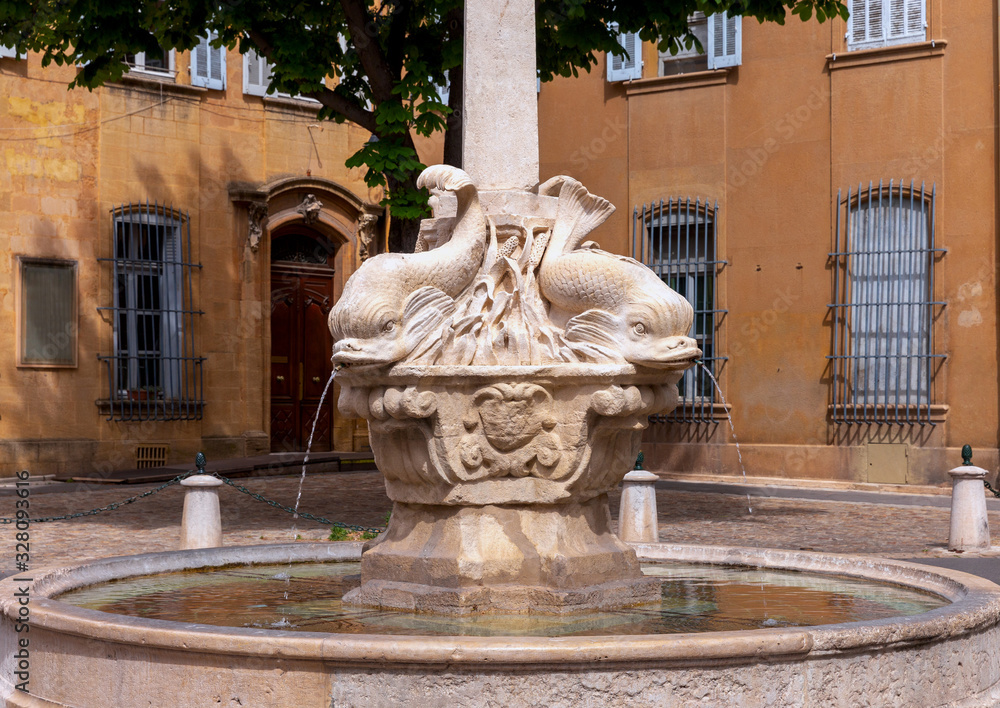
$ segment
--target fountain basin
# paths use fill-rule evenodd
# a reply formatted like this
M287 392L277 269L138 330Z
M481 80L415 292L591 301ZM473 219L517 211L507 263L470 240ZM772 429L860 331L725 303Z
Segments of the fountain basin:
M763 706L995 706L1000 698L1000 587L974 576L895 561L837 555L754 549L648 544L634 546L640 560L746 565L865 578L932 592L951 601L947 606L914 616L834 625L695 634L563 637L460 637L345 635L218 627L113 615L72 606L50 598L76 588L118 578L234 564L359 560L361 544L287 544L159 553L107 559L35 573L31 584L7 578L0 589L0 679L7 706L202 706L222 704L264 706L378 706L423 705L434 695L457 705L647 705L680 706L696 704ZM29 637L31 695L11 690L17 638ZM16 634L19 588L29 584L30 631Z

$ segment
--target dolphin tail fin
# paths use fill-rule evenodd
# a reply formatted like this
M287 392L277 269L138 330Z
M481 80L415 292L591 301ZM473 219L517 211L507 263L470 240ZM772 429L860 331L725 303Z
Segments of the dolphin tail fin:
M475 185L469 174L458 168L444 164L427 167L417 178L417 187L431 190L457 192L470 187L475 189Z
M418 289L408 298L403 313L403 335L409 357L419 356L437 339L433 336L445 321L455 313L455 300L437 288L426 286Z
M615 211L615 207L605 199L590 193L579 181L567 176L558 176L547 181L539 187L539 195L552 196L558 188L559 205L551 243L558 253L567 253L578 248L588 234L598 227Z

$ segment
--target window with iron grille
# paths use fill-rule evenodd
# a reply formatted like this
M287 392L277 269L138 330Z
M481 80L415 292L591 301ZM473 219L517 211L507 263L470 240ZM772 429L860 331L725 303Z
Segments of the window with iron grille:
M112 212L113 258L103 260L112 262L113 274L112 306L99 309L111 312L113 328L113 353L99 357L106 362L109 383L108 420L189 420L201 418L203 405L202 358L195 353L193 333L194 317L203 313L193 306L192 271L202 267L191 260L189 216L166 206L148 204L117 207Z
M892 181L849 189L838 210L835 250L831 255L834 278L834 301L831 306L833 330L833 384L831 416L835 422L873 424L934 424L939 411L933 404L932 383L935 369L945 356L934 351L934 317L945 304L934 300L934 263L945 250L935 246L934 219L935 189Z
M708 422L715 419L716 388L707 372L717 375L722 362L728 359L718 351L720 318L727 311L718 307L718 275L725 261L718 258L716 224L718 205L698 200L670 198L634 209L632 252L634 258L652 268L664 282L688 300L695 312L691 336L696 339L703 353L702 361L705 368L695 367L686 371L678 385L681 403L670 415L654 417L660 420L684 422Z
M847 38L849 50L868 49L924 41L926 37L925 0L850 0Z

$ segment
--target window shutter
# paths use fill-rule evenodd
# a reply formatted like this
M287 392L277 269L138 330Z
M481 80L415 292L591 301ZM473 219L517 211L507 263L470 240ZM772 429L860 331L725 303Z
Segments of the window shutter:
M436 86L441 103L448 105L450 94L450 77L449 72L445 71L445 81L443 85L436 84Z
M642 41L637 33L617 33L618 43L627 51L627 56L620 54L614 54L607 57L607 81L612 82L638 79L642 77Z
M0 45L0 58L4 58L25 59L27 54L19 54L15 48L6 46Z
M922 41L925 37L925 0L851 0L849 27L847 35L849 49L863 49L911 42Z
M183 286L181 226L175 223L168 223L161 227L163 235L163 258L161 276L159 280L160 292L160 328L161 385L166 399L177 399L181 397L183 344Z
M244 93L252 95L262 96L266 95L270 82L270 68L265 58L261 57L255 52L251 50L244 55Z
M889 0L889 30L886 37L891 40L906 39L912 41L921 41L924 37L924 0Z
M201 38L199 44L192 52L191 80L193 85L220 90L225 89L225 47L214 48L210 42L218 36L213 32L210 36Z
M709 16L708 39L708 45L707 49L709 69L717 69L741 65L741 24L742 18L738 16L729 17L727 13L723 12Z

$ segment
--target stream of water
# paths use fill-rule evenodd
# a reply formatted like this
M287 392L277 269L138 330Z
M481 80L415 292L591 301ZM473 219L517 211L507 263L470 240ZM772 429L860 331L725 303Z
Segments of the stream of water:
M715 389L720 399L724 406L732 436L734 441L743 478L745 484L747 478L739 443L731 415L729 409L726 405L726 401L718 382L708 367L703 363L699 361L698 365L709 378L712 382ZM751 515L753 511L750 494L747 492L747 505L748 511Z
M335 367L331 372L330 376L324 388L313 420L305 454L303 461L301 474L294 508L296 512L292 519L298 519L297 513L301 498L306 471L306 466L308 462L316 427L325 399L337 372ZM293 521L292 534L292 538L295 539L297 528Z

